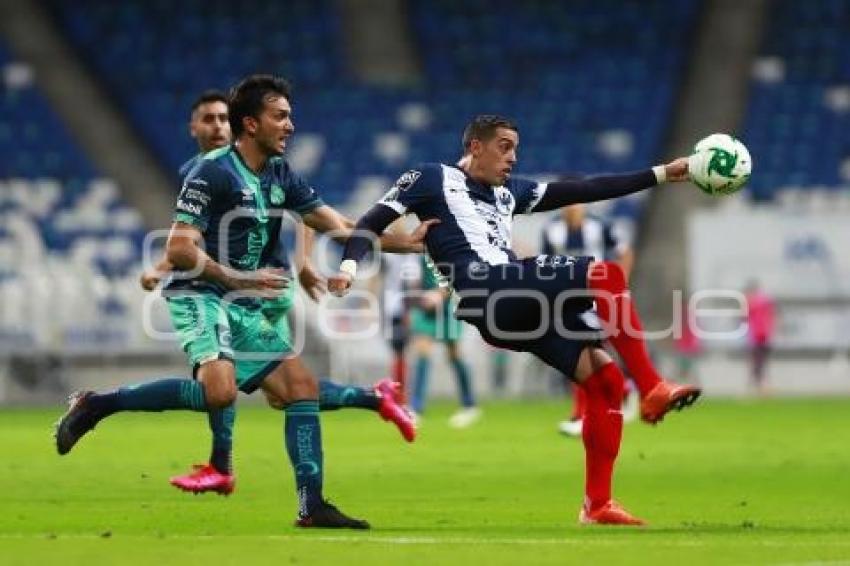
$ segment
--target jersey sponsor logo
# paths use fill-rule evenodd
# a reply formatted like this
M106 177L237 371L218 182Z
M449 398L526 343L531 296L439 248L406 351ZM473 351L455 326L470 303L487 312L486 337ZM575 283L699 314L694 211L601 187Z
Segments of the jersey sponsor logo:
M196 201L203 205L209 204L210 200L210 195L203 191L193 188L189 186L185 186L181 194L181 199L186 199Z
M278 206L283 204L285 199L285 195L284 191L282 187L278 185L272 185L270 191L270 200L273 205Z
M193 203L187 202L181 198L177 203L177 209L184 212L197 216L201 215L201 205Z
M256 212L256 204L255 200L254 193L251 188L242 188L242 203L241 207L248 213L252 214Z
M554 255L538 255L535 259L536 264L540 267L560 267L572 265L576 262L576 258L574 256Z
M402 175L396 182L392 187L402 191L407 190L411 186L418 180L421 175L421 172L416 170L409 170Z

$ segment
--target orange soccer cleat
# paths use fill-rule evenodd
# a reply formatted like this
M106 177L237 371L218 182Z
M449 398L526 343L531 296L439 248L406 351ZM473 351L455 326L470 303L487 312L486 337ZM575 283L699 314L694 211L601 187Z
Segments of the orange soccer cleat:
M629 514L622 506L613 500L609 500L608 502L594 510L590 511L583 504L579 516L579 524L586 524L620 525L631 526L641 526L646 525L646 522Z
M672 409L679 410L691 405L701 396L701 389L695 386L678 384L667 381L661 381L641 400L640 409L641 417L645 422L656 424L662 420L667 412Z

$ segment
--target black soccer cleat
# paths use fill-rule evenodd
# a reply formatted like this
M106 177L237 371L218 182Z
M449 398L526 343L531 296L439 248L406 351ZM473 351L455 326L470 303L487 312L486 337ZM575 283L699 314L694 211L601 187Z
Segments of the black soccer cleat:
M313 511L309 516L298 518L295 522L295 526L305 528L339 528L358 529L362 530L366 529L370 529L370 524L365 520L352 518L347 516L329 502L323 500Z
M68 397L69 409L56 424L54 434L57 451L60 455L67 454L79 440L83 436L88 432L93 429L99 420L90 407L88 400L95 393L91 391L78 391Z

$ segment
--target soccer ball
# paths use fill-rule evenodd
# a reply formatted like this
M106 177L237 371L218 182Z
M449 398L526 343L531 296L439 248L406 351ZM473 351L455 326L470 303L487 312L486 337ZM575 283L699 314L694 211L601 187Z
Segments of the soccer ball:
M716 133L701 140L694 146L694 152L688 159L689 178L696 186L709 195L728 195L736 192L742 188L750 177L752 168L752 160L749 152L742 142L726 134Z

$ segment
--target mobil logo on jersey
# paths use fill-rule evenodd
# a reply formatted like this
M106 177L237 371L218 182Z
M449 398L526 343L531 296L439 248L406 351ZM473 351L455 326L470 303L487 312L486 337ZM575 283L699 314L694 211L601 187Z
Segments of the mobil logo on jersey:
M256 201L254 191L249 187L245 187L241 189L242 198L241 196L241 207L246 210L252 212L256 211Z

